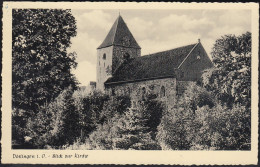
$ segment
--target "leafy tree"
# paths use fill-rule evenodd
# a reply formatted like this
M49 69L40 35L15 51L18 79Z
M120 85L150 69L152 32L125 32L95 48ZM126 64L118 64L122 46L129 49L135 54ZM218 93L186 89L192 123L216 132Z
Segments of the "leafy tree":
M191 82L186 87L186 91L181 95L183 96L177 97L177 107L175 108L188 108L195 112L195 111L197 108L198 107L206 106L207 105L211 108L215 105L216 101L215 97L209 92L204 88L200 86L195 83Z
M158 133L156 137L162 148L168 150L189 150L192 146L193 142L195 139L197 134L202 126L198 120L196 120L196 111L198 107L208 106L211 108L215 106L216 101L212 95L203 88L199 86L194 83L190 83L186 88L184 92L176 101L176 106L164 111L163 114L160 125L158 127Z
M185 108L179 107L181 108L172 108L174 109L164 111L162 119L160 124L158 127L158 133L156 137L162 149L167 150L186 150L190 149L193 136L192 135L196 133L196 126L193 125L193 120L195 116L194 112L189 108Z
M192 147L189 149L203 149L226 150L250 150L250 114L246 110L244 106L236 105L231 109L228 108L219 104L216 105L216 106L210 109L208 106L204 107L198 108L196 112L196 116L194 122L198 123L199 130L195 135L192 141Z
M154 141L157 133L157 127L160 123L161 122L162 114L165 109L162 103L153 98L156 97L152 94L150 94L143 100L138 102L137 105L137 111L138 111L143 113L143 116L146 121L145 122L145 126L149 127L148 128L147 130L151 135L152 138Z
M71 144L80 136L79 113L75 111L75 107L73 104L73 100L72 96L73 92L71 86L62 92L54 101L47 105L40 107L40 111L33 117L30 118L28 122L27 129L29 135L32 139L32 143L38 148L43 148L48 145L52 147L57 148L63 145L67 144Z
M203 88L192 83L187 88L183 95L177 100L176 107L174 107L164 111L160 125L158 127L158 133L156 137L162 149L179 150L246 150L250 149L250 112L247 111L246 107L240 104L236 104L231 108L223 104Z
M26 127L27 121L28 121L26 117L26 111L21 109L14 109L12 112L12 147L15 148L20 145L24 145L19 147L26 147L25 144L26 143L25 138L28 134L25 127Z
M114 149L113 144L113 139L117 137L118 137L117 130L118 130L117 125L119 121L120 117L120 115L116 114L116 115L105 122L103 124L99 124L96 129L96 130L92 132L89 136L89 138L87 141L89 144L91 149L100 150L110 150Z
M130 98L129 96L113 96L108 99L110 100L105 101L102 111L100 115L100 123L102 123L112 119L115 115L119 114L120 115L126 111L128 110L126 109L131 107L131 103Z
M117 132L116 130L117 137L113 139L113 145L114 149L126 149L147 150L156 150L160 149L160 147L151 137L151 133L147 130L150 128L146 126L146 121L144 110L140 109L134 110L136 109L129 109L124 113L123 117L120 118L117 124Z
M223 36L215 42L212 53L213 62L215 66L215 68L207 70L203 75L203 85L210 91L214 92L217 97L223 102L229 104L227 105L231 107L233 103L239 103L247 107L250 107L251 99L251 32L247 32L239 36L231 35L227 35Z
M107 119L104 123L99 125L96 131L95 131L89 136L90 142L92 149L122 149L126 150L130 149L147 150L156 150L161 148L156 142L156 141L151 138L151 134L149 131L149 127L145 124L147 124L147 120L145 115L145 111L142 107L137 109L127 109L122 113L116 111L112 118Z
M109 99L110 98L106 95L100 92L95 91L91 93L84 97L80 97L74 96L74 101L73 103L75 107L77 113L79 113L79 122L80 126L81 134L82 139L86 136L91 132L96 129L97 126L100 121L101 113L106 103Z
M67 49L71 43L71 37L76 36L76 21L69 10L51 9L13 9L12 32L12 95L13 107L23 109L27 111L32 109L36 112L38 107L53 100L59 95L61 91L70 86L75 87L76 83L74 75L71 72L71 68L76 68L75 53L67 53Z

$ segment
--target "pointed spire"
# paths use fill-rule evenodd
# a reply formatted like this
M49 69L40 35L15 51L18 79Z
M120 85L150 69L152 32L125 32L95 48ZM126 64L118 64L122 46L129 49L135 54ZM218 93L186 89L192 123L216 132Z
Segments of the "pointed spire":
M98 49L114 45L119 46L129 47L134 48L140 49L140 47L134 38L120 14L120 12L118 17L111 28L105 39L102 43L98 48Z

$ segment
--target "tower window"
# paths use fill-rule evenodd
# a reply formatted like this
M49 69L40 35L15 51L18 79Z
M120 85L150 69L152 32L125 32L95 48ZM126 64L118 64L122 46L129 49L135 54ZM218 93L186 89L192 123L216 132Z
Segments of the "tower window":
M106 60L106 54L104 52L103 56L103 60Z
M163 86L162 85L160 95L161 97L165 97L166 93L165 92L165 87Z

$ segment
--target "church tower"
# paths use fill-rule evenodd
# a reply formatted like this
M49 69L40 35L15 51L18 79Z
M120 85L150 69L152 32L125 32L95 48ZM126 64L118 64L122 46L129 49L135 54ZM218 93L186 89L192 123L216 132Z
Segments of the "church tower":
M136 57L141 56L141 49L128 28L122 17L121 18L120 14L114 23L105 39L102 43L97 49L97 83L96 88L99 90L104 91L104 83L108 78L113 76L113 74L122 63L132 58Z

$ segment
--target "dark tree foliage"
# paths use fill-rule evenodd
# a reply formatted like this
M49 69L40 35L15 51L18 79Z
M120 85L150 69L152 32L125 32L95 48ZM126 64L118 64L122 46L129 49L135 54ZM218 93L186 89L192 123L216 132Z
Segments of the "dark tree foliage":
M99 118L100 122L101 123L102 123L106 122L110 120L117 114L121 115L122 114L128 110L126 109L131 107L131 101L129 96L112 96L105 102L101 113Z
M151 94L147 96L147 98L142 101L139 101L137 104L137 111L135 112L143 112L144 118L146 119L145 124L148 127L147 132L150 132L151 134L152 139L155 140L156 135L157 131L157 128L161 121L163 111L165 110L165 106L160 102L155 99L153 94Z
M214 92L217 97L223 102L227 104L231 107L233 103L240 104L250 108L251 100L251 32L247 32L239 36L231 35L226 35L217 40L216 41L213 47L212 55L214 66L217 68L207 70L203 75L203 86L207 88L209 91Z
M49 102L57 97L61 91L70 86L76 88L76 83L74 75L71 72L71 68L75 68L77 64L75 61L75 53L67 53L67 49L71 43L71 37L76 36L76 21L70 11L71 10L45 9L13 9L12 32L12 84L13 108L20 108L26 110L32 110L37 111L37 108L42 105Z
M35 148L44 148L47 146L54 148L58 148L66 144L72 144L80 135L80 127L79 114L76 110L73 102L74 100L72 96L73 92L72 88L70 87L61 92L61 93L55 100L47 105L41 106L38 113L34 117L29 118L26 130L27 130L27 135L31 138L31 142Z
M79 121L81 132L81 138L85 137L86 136L91 132L96 129L98 123L102 114L102 110L104 106L109 99L110 98L106 95L100 92L99 92L96 91L91 94L83 98L74 98L74 105L76 109L76 113L77 111L79 114Z

